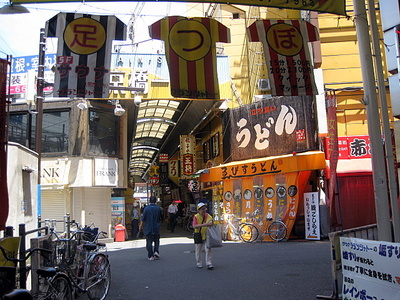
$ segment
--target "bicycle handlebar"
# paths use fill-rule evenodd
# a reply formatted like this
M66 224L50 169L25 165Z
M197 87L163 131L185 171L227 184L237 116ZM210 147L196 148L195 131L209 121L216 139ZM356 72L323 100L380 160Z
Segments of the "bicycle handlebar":
M21 259L15 258L11 258L7 255L6 251L3 246L0 245L0 250L2 253L4 257L7 261L16 262L23 262L27 260L33 253L37 251L41 251L49 253L52 253L52 251L48 249L42 248L35 248L29 251L28 255L26 255L26 257Z

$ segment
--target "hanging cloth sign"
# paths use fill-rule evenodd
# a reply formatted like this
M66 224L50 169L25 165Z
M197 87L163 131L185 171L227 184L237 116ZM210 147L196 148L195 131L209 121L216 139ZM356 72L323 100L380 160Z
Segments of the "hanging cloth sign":
M126 35L126 25L114 16L100 16L69 13L60 13L46 22L46 33L47 37L58 37L58 44L55 73L54 96L59 97L107 98L109 97L110 67L111 63L112 43L113 40L124 40Z
M313 95L317 94L317 90L314 79L313 66L308 44L319 39L317 28L307 21L301 20L258 20L248 27L248 35L251 42L262 42L264 47L264 53L266 60L268 71L268 77L271 83L271 92L273 96L292 96Z
M165 44L166 57L169 68L171 84L171 93L173 97L181 98L202 99L220 99L217 74L216 53L216 42L230 42L230 32L228 28L212 18L189 18L178 16L172 16L164 18L149 26L150 38L163 40Z

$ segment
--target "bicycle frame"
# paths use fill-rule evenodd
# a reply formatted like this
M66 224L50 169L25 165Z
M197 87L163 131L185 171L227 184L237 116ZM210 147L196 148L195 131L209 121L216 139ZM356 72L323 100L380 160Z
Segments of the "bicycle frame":
M230 228L231 230L231 231L235 236L238 241L240 237L239 229L240 225L240 221L243 219L238 218L234 215L232 214L228 214L230 215L225 215L226 217L226 225L225 223L223 230L224 238L226 241L229 230ZM238 224L236 226L233 222L233 221Z

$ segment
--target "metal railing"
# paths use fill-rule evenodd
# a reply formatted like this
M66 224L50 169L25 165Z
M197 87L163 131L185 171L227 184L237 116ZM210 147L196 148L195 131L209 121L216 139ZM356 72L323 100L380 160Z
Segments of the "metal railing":
M341 296L342 292L342 286L343 280L341 258L340 237L352 237L364 239L369 240L378 240L377 224L373 224L365 226L339 231L329 233L329 238L331 246L331 261L332 283L332 296L324 296L318 295L316 299L328 299L339 300L343 298Z

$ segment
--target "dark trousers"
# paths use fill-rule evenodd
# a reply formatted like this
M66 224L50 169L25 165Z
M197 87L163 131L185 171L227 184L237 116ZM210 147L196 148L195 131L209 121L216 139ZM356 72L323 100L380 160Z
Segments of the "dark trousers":
M131 237L133 239L137 239L139 230L139 221L138 219L134 219L133 221L132 219L131 226L132 224Z
M172 213L170 213L169 216L169 230L170 228L171 232L174 232L174 230L176 223L176 219L177 215Z
M152 257L154 255L154 251L155 252L159 253L160 237L160 234L156 234L154 235L150 234L146 236L146 248L148 252L148 258ZM154 249L153 246L153 241L154 243Z

